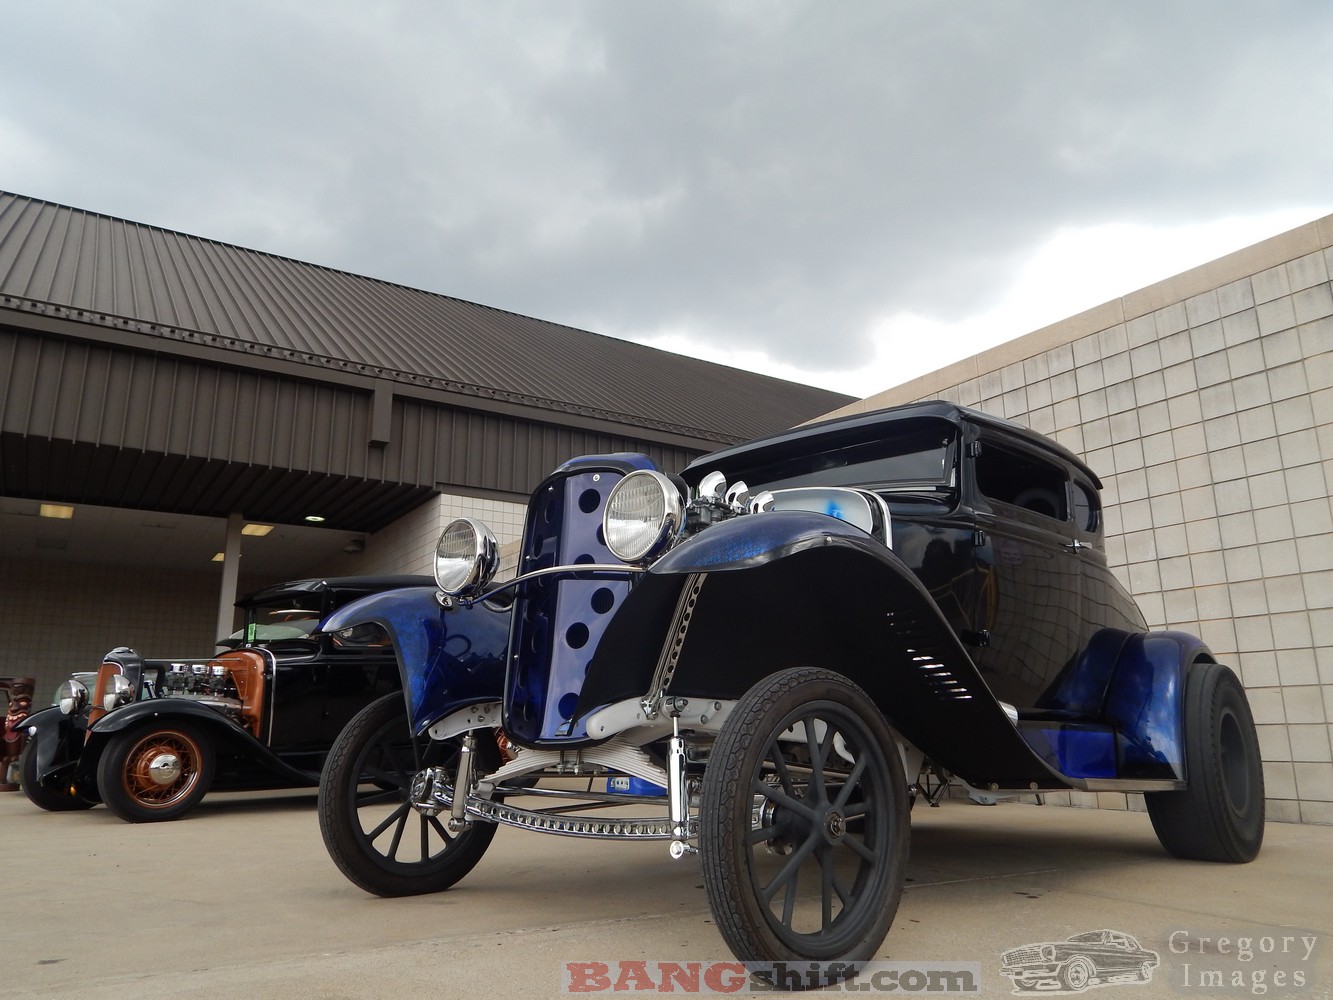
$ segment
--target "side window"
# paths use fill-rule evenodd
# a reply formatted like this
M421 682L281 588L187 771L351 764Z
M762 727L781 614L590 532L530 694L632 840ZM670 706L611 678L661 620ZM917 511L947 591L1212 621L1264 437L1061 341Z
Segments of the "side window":
M1098 491L1088 484L1077 480L1073 484L1074 514L1076 529L1091 534L1099 533L1101 528L1101 507Z
M990 499L1022 508L1052 519L1063 521L1068 517L1067 505L1066 478L1062 468L1017 450L1011 450L984 440L975 464L977 486L981 493Z

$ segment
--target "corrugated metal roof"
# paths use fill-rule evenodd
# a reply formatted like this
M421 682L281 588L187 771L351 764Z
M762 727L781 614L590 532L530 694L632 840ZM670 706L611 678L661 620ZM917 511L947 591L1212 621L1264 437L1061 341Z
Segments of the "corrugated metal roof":
M778 431L851 402L851 397L702 361L429 292L0 191L0 301L11 307L41 311L54 306L76 311L79 322L111 326L163 341L192 342L439 390L461 399L500 400L532 410L577 415L722 445Z

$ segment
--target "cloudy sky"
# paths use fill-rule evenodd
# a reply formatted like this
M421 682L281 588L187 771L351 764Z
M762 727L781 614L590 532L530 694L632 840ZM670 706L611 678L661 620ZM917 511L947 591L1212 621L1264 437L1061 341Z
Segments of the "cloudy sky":
M526 0L214 0L208 3L138 0L0 0L8 43L0 70L0 188L406 284L858 395L872 393L1333 211L1333 4L1320 0L950 2L946 0Z

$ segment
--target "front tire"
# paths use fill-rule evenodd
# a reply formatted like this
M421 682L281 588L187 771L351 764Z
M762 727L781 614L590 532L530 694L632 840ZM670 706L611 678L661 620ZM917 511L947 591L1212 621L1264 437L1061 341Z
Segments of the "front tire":
M421 815L409 804L414 777L426 766L443 766L456 773L461 738L442 741L411 737L402 693L394 692L370 704L349 722L331 749L319 787L319 824L326 848L338 868L352 883L377 896L392 897L439 892L453 885L479 862L496 832L494 823L476 822L457 834L447 830L447 817ZM499 750L489 731L476 741L477 771L491 771L499 766Z
M47 811L57 812L85 810L92 807L93 803L78 796L57 792L43 786L38 781L37 766L37 737L29 740L20 755L20 785L27 798L35 805Z
M777 962L809 961L856 962L872 958L888 933L902 893L909 838L908 802L903 765L886 721L864 691L841 675L812 667L783 670L757 683L741 699L721 729L703 779L699 835L705 887L714 919L731 951L742 961Z
M1213 663L1194 663L1186 674L1184 704L1184 744L1187 787L1180 791L1145 793L1145 802L1154 829L1163 847L1171 854L1184 859L1238 863L1250 862L1257 854L1262 843L1265 821L1264 783L1258 742L1251 711L1239 680L1228 667Z
M1065 991L1074 992L1080 992L1088 987L1095 977L1095 968L1087 958L1076 956L1066 963L1059 973L1059 981L1061 986Z
M215 753L207 737L194 725L184 722L154 723L116 735L111 740L98 763L97 780L100 797L110 811L123 820L134 823L175 820L193 808L209 790L214 776Z

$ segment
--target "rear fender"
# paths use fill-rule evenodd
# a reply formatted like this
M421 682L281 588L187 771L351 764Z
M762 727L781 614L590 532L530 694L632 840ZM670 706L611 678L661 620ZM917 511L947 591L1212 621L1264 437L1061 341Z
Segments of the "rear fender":
M337 609L322 625L323 632L332 633L371 622L383 628L393 643L413 732L419 734L436 720L461 707L483 701L495 701L501 697L510 622L510 611L484 602L467 607L442 608L432 587L398 589L370 595Z
M1121 778L1164 778L1185 779L1183 739L1183 721L1185 674L1193 662L1215 662L1212 652L1199 638L1182 632L1162 631L1131 635L1116 663L1104 709L1105 720L1116 727L1119 737L1118 753Z

